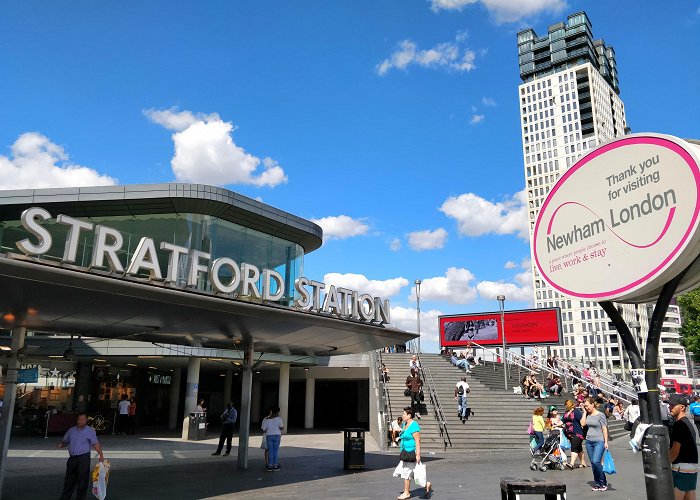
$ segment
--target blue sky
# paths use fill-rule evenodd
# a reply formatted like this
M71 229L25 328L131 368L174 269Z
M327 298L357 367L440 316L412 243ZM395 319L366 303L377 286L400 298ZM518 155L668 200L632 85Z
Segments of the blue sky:
M436 351L437 315L497 310L496 294L505 293L507 310L531 307L531 295L523 191L524 183L517 100L518 75L516 32L531 25L539 35L577 10L587 11L595 34L616 49L622 97L631 129L699 138L700 2L616 1L612 12L609 3L555 0L426 0L250 1L42 2L13 0L4 3L0 34L0 189L120 183L197 182L221 185L323 225L327 237L322 248L306 257L304 276L389 297L396 326L416 331L413 280L421 279L423 348Z

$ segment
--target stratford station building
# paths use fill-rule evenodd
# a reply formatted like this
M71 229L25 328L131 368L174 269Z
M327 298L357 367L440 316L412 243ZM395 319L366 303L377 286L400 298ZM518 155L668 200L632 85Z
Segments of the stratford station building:
M125 396L137 400L137 426L182 427L184 439L189 435L188 419L201 399L210 415L219 415L228 399L239 409L240 441L238 466L246 469L249 430L262 420L271 405L280 405L282 418L293 428L375 427L377 398L371 394L369 364L359 354L411 340L416 335L391 327L389 301L357 290L338 288L304 277L304 256L322 246L322 229L311 222L225 189L204 185L173 183L169 184L0 191L0 357L3 403L0 427L3 464L6 460L11 431L42 434L64 430L74 423L76 410L99 418L108 432L119 401Z

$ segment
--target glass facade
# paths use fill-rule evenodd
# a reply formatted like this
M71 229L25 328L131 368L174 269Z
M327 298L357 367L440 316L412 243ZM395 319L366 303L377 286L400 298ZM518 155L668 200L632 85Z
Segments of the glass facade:
M211 261L220 257L232 258L239 266L245 263L255 265L259 270L268 269L279 272L285 281L285 294L280 302L284 303L294 299L294 281L302 275L304 250L300 245L211 215L185 214L160 214L132 216L115 216L80 218L95 225L101 224L117 230L122 234L124 241L121 249L117 254L122 265L126 269L142 236L154 239L162 275L166 275L170 253L159 249L160 243L165 242L211 254ZM26 238L35 243L37 238L27 232L19 220L0 222L0 251L19 253L16 242ZM43 222L42 226L50 232L53 242L50 250L39 258L58 262L62 261L69 226L59 223L53 218ZM95 236L93 231L81 230L75 266L90 267ZM186 286L189 257L183 256L179 263L177 286ZM212 288L204 272L196 286L199 290L211 292ZM220 273L222 281L230 280L225 266ZM145 270L140 276L149 277Z

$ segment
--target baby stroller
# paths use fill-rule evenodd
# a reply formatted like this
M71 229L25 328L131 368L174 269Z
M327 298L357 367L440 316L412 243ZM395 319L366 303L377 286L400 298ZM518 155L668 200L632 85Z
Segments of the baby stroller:
M553 430L545 440L544 444L536 454L534 450L536 442L533 435L530 440L530 450L533 456L530 465L531 470L539 470L544 472L551 468L555 468L559 470L565 470L567 458L565 453L560 444L560 430Z

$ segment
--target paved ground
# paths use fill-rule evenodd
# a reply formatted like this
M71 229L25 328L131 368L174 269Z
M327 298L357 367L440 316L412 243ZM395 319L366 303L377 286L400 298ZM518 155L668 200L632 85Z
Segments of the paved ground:
M253 436L248 470L240 471L236 468L236 448L230 457L212 456L217 439L188 443L168 434L144 436L108 436L101 438L105 454L112 464L108 500L142 499L165 499L174 500L251 498L268 499L283 496L287 499L393 499L402 491L402 481L391 476L398 461L397 452L382 454L367 434L366 470L354 473L343 471L343 434L338 433L303 433L284 436L280 452L281 472L264 471L263 451L258 448L261 436ZM619 500L645 498L641 456L628 450L621 438L611 444L611 448L619 474L609 477L612 488L606 493L591 492L592 474L590 468L564 471L533 472L529 470L530 457L527 447L527 436L523 436L523 450L516 452L489 451L449 452L437 451L427 457L428 479L434 483L435 499L500 499L500 477L540 478L565 482L570 500L605 498ZM67 452L55 448L58 437L48 438L19 438L11 440L3 500L56 499L60 494ZM422 494L422 488L415 487L412 491L415 498Z

